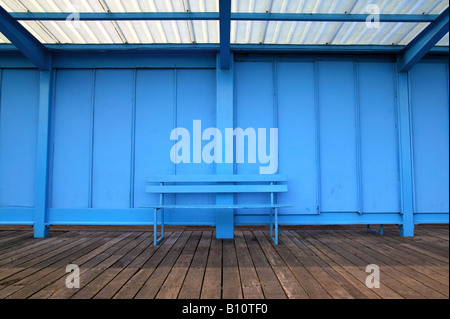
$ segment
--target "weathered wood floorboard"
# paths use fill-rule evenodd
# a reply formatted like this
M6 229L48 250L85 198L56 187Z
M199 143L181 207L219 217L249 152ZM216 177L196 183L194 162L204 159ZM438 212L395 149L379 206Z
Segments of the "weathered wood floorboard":
M153 234L149 229L127 230L107 230L100 228L92 230L82 228L52 231L48 238L34 239L32 229L0 229L0 299L93 299L154 299L242 299L351 299L441 299L449 299L449 230L447 225L421 225L416 227L414 237L405 238L398 235L398 227L386 226L384 235L373 234L361 226L315 226L283 227L280 236L279 245L273 245L267 228L255 227L240 227L235 230L235 239L217 239L212 228L190 228L168 229L165 240L158 246L153 246ZM66 280L70 274L65 270L68 264L78 265L80 270L80 288L66 287ZM377 265L380 271L380 288L372 288L367 286L369 276L368 265Z

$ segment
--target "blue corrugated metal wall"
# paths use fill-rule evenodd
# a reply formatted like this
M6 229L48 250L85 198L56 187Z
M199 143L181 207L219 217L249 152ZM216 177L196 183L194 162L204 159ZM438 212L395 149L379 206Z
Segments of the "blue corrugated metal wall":
M358 63L343 61L239 63L236 67L237 103L237 125L258 127L277 126L279 130L279 172L289 176L289 192L278 197L282 203L294 203L294 207L282 211L290 217L285 219L292 223L304 221L303 214L314 215L326 213L377 213L398 214L400 207L399 203L398 140L396 129L396 80L395 63ZM255 165L245 164L237 171L257 173ZM250 116L257 111L258 117Z
M415 211L419 213L449 212L449 134L448 65L436 64L419 64L411 73L410 83L411 87L411 101L413 137L414 184L415 198Z
M32 70L14 70L6 69L1 72L0 111L0 207L34 207L35 198L34 194L35 176L37 125L39 93L39 72Z
M289 192L279 196L279 202L293 204L292 208L282 210L280 221L287 224L401 223L400 208L399 140L397 131L396 64L389 62L363 62L328 60L286 62L273 60L262 62L235 62L235 127L279 128L279 173L288 175ZM215 126L216 88L214 69L58 69L54 78L54 100L51 115L49 202L48 223L120 223L125 224L152 223L150 212L139 208L158 201L156 197L144 193L145 176L161 174L214 174L215 169L213 164L173 164L168 154L174 142L169 139L171 130L176 127L192 128L192 120L202 119L202 129ZM409 74L412 135L415 218L416 222L448 222L449 202L449 144L448 63L430 63L419 63ZM39 99L39 72L31 69L2 69L0 81L0 223L32 223L35 187L37 114ZM205 210L196 212L179 210L166 215L169 224L215 224L215 215ZM235 224L258 224L267 222L266 211L236 211ZM188 203L214 203L213 195L180 195L167 200ZM235 173L258 173L260 164L235 164ZM261 201L264 197L238 196L237 201Z

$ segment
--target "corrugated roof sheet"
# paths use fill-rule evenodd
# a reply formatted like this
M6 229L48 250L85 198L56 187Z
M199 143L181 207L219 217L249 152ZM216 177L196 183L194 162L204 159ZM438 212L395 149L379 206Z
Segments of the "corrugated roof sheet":
M25 21L19 22L43 44L108 44L112 43L119 44L126 43L141 44L164 43L219 43L219 21L198 21ZM303 22L281 21L231 21L231 44L284 44L381 45L405 45L426 27L428 23L395 23L389 22L381 23L380 28L367 28L364 22ZM232 12L251 13L348 13L361 14L368 13L368 5L377 5L381 14L440 14L448 5L448 1L443 0L273 0L232 0ZM0 0L0 5L10 12L187 12L218 12L219 0L47 0ZM437 45L449 46L449 38L448 33ZM0 34L0 43L9 43L7 39Z

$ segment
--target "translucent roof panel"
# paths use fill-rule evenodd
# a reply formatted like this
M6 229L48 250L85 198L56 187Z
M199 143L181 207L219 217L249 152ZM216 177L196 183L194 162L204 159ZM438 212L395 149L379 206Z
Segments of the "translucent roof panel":
M43 44L152 44L156 43L183 44L191 43L212 44L219 43L220 33L219 24L217 20L137 21L66 21L18 21ZM406 45L426 27L429 23L405 23L383 22L376 28L367 27L366 22L317 22L295 21L250 21L232 20L230 40L232 44L333 45ZM372 13L374 8L381 14L440 14L448 5L448 0L232 0L231 9L233 13L321 13L344 14L363 14ZM219 0L0 0L0 5L9 12L19 13L24 12L64 12L71 13L84 12L88 13L125 12L219 12ZM448 34L436 45L449 46ZM0 43L10 43L7 39L0 34Z
M444 10L448 5L448 1L442 0L232 0L232 12L257 12L262 13L266 12L275 13L347 13L358 14L367 13L367 7L370 5L375 5L380 9L380 13L385 14L421 14L425 13L438 14Z
M75 22L71 21L21 21L21 24L40 41L47 44L119 44L128 43L133 44L174 43L219 43L219 21L166 21L79 21Z
M0 33L0 44L10 43L10 42L4 35Z
M231 43L242 44L246 43L253 44L294 44L315 45L319 44L342 45L405 45L426 27L426 24L408 23L392 23L388 26L383 26L378 29L374 28L367 28L365 23L316 22L282 22L270 21L266 22L254 21L250 22L244 21L232 21Z
M184 12L188 11L195 12L218 12L219 4L219 0L1 0L0 3L7 11L14 12L105 12Z
M181 44L194 43L219 43L219 21L177 21L19 21L28 31L40 41L45 44L142 44L165 43ZM144 0L6 0L0 0L0 4L9 12L66 12L70 13L83 12L186 12L218 12L218 6L219 0L156 0L152 1ZM9 43L2 35L0 43Z
M394 23L390 22L380 23L379 28L368 28L365 22L300 22L284 21L280 22L274 21L232 21L231 28L231 43L240 44L262 44L333 45L406 45L426 27L429 23ZM233 0L232 5L232 12L249 13L255 12L262 13L268 12L273 13L309 13L364 14L371 13L374 7L381 14L440 14L448 5L448 1L442 0L336 0L274 0L270 1L248 0ZM448 46L448 35L437 44Z

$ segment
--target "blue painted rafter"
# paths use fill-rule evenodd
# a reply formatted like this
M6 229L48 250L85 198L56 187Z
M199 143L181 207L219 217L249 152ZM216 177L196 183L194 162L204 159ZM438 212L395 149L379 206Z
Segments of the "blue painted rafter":
M407 72L424 56L446 35L449 31L449 8L447 7L439 16L436 20L431 23L405 47L398 60L398 70L401 72Z
M220 0L219 5L219 14L220 18L219 22L220 34L220 65L222 69L229 69L230 67L231 54L230 45L231 20L231 0Z
M42 44L35 38L18 22L6 11L0 5L0 32L10 40L12 44L26 56L35 66L41 70L49 70L51 65L51 55L43 44Z
M139 20L220 20L220 16L219 12L81 12L75 17L81 21L99 21L122 20L130 21ZM251 21L288 21L331 22L365 22L371 16L368 14L352 14L324 13L248 13L234 12L230 14L230 20ZM63 21L71 18L73 13L61 12L9 12L14 19L28 21L40 20L41 21ZM439 16L435 14L382 14L379 16L380 22L399 22L424 23L433 21Z
M401 45L321 45L323 44L311 45L281 44L230 44L231 51L238 52L277 53L341 53L392 54L399 54L406 47ZM46 48L55 55L59 53L108 51L111 52L122 52L147 53L151 52L162 53L175 52L216 53L220 48L220 44L186 44L183 43L179 44L45 44ZM436 46L430 49L429 53L449 55L449 46ZM17 50L12 44L0 44L0 51L13 52Z

